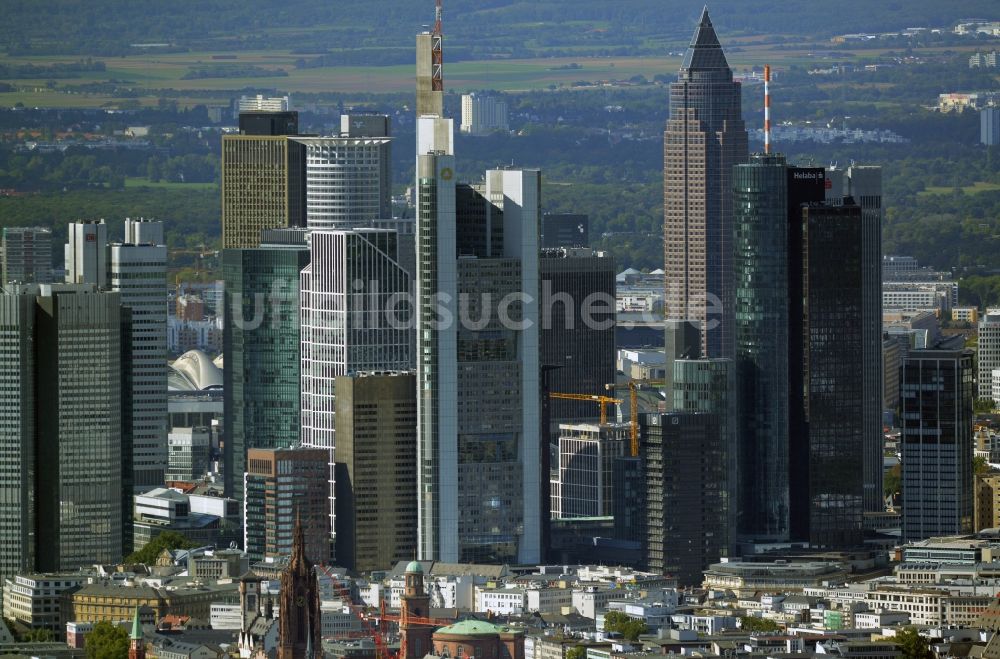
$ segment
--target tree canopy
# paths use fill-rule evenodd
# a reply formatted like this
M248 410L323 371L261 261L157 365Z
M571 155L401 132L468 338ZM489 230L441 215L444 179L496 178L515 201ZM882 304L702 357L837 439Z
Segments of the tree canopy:
M102 621L95 624L94 629L86 636L85 649L87 659L127 659L129 646L128 634L124 628L113 624L107 621Z
M610 632L616 632L622 634L628 641L636 641L640 635L645 634L648 630L646 623L642 620L634 619L619 611L610 611L605 614L603 631Z
M125 563L142 564L150 564L154 562L159 555L164 549L172 550L194 548L196 544L180 533L173 531L165 531L152 540L139 550L134 552L125 559Z

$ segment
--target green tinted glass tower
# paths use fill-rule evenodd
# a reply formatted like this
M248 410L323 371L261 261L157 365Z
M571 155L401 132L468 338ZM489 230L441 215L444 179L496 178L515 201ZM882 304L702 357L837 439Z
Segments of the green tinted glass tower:
M309 251L305 241L305 231L300 229L265 231L261 248L223 250L222 265L225 284L224 309L224 375L225 491L227 496L242 498L242 483L247 450L251 448L286 448L299 442L300 424L300 378L299 273L309 262Z
M789 331L787 167L784 156L777 154L753 154L747 164L737 165L734 170L734 231L735 317L738 450L737 530L746 540L783 541L789 538L789 387L788 383Z

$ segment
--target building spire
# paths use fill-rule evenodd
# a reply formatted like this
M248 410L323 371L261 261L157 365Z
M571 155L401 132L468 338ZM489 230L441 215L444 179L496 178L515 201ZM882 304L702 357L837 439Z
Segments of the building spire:
M139 616L139 609L136 605L134 612L133 622L130 637L131 640L142 640L143 637L141 627Z
M710 18L707 5L705 5L692 39L681 66L681 70L700 69L729 69L728 64Z
M296 518L293 537L292 553L290 563L291 567L306 563L304 534L301 523L300 511L296 507Z

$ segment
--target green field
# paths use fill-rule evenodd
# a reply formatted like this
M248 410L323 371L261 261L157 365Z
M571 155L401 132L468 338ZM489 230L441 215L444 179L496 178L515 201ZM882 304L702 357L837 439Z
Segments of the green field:
M0 80L13 86L17 91L0 93L0 106L11 106L18 102L30 107L116 107L155 104L160 96L170 96L183 106L205 103L227 103L234 93L245 88L272 88L291 93L404 93L413 90L414 67L410 64L389 66L335 66L316 68L296 68L295 61L303 57L286 50L229 52L224 55L235 59L212 59L223 53L203 52L171 53L152 52L129 56L100 58L107 70L82 73L73 78ZM679 57L598 57L590 56L523 59L501 59L449 62L445 52L445 80L448 91L461 92L478 89L517 91L571 86L579 82L605 84L641 75L651 80L656 74L674 74L679 64ZM770 63L778 69L792 65L824 66L832 62L883 54L873 50L835 54L815 44L777 48L771 44L747 41L735 45L727 54L732 67L739 73L750 67ZM284 76L183 79L192 69L252 66L288 73ZM68 56L40 56L20 57L0 56L0 65L72 63L79 58ZM85 88L93 84L113 85L122 91ZM939 49L914 49L930 56ZM574 63L581 68L565 68Z
M1000 191L1000 184L985 182L977 182L971 185L958 188L966 195L976 194L984 192L991 192ZM949 195L953 193L954 188L943 186L929 186L919 193L921 195Z
M145 178L129 177L125 179L125 188L130 189L151 188L173 190L209 190L218 188L218 183L210 182L186 183L165 181L151 182Z

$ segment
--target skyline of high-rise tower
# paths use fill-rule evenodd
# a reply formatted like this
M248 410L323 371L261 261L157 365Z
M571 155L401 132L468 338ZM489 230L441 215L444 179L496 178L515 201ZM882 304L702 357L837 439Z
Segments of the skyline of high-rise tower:
M702 352L707 357L731 357L734 346L733 321L732 223L733 217L731 181L733 166L748 159L748 139L742 116L740 83L735 81L712 24L706 6L681 65L677 81L670 84L670 115L664 135L664 239L665 313L668 320L696 320L702 328Z

